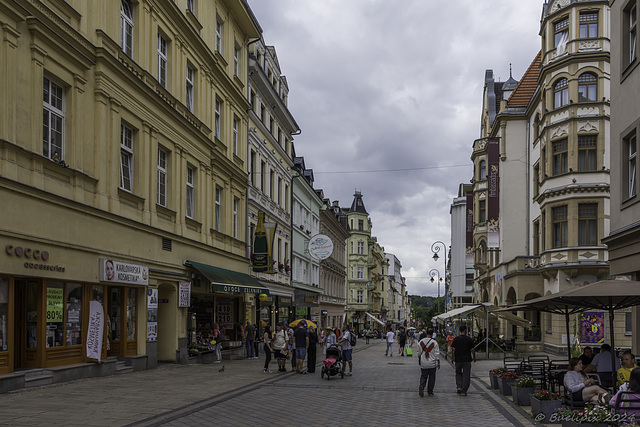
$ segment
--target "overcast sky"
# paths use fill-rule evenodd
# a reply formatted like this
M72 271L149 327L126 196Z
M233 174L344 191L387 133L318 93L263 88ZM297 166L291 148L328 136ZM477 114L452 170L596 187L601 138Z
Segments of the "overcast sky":
M444 274L444 260L433 261L431 247L438 240L450 245L450 206L460 183L468 183L472 176L471 154L473 141L479 136L485 70L492 69L497 81L507 81L511 62L515 80L520 79L540 49L539 29L543 0L462 0L450 1L420 0L248 0L263 30L265 44L275 46L281 69L289 84L289 109L303 132L295 138L296 155L304 156L306 166L314 171L316 189L323 189L326 197L350 208L355 189L361 191L373 224L373 234L388 253L393 253L400 259L409 294L436 296L438 286L429 282L428 272L434 267Z

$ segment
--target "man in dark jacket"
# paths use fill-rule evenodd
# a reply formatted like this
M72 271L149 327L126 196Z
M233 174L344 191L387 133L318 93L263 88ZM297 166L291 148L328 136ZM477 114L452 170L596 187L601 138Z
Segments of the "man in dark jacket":
M460 335L454 339L451 346L452 350L452 360L455 364L457 393L467 396L467 391L470 385L470 377L471 363L476 361L475 351L473 339L467 335L467 328L465 324L460 327Z

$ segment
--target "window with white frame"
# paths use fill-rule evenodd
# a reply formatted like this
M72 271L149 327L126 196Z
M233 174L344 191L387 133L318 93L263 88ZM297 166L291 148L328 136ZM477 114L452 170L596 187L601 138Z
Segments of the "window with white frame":
M357 279L364 279L364 268L362 267L357 267Z
M215 132L215 136L219 141L221 138L221 125L222 115L221 117L222 111L222 102L218 99L216 97L215 106L215 115L214 126Z
M597 135L590 135L586 136L579 136L578 141L578 171L595 171L597 168Z
M167 80L167 42L164 36L160 33L158 33L158 53L157 51L158 59L158 80L160 84L163 88L166 88Z
M364 302L364 291L362 290L357 290L357 301L355 301L359 304L363 304Z
M487 176L487 168L486 166L487 164L485 160L481 160L479 166L479 179L482 180L486 180Z
M58 162L64 160L64 154L63 150L64 146L64 91L63 87L48 77L43 77L43 156Z
M240 76L240 55L241 49L239 45L235 43L234 50L234 75L238 77Z
M364 242L360 242L362 241L358 242L358 254L364 254Z
M188 63L186 73L186 105L189 111L193 113L194 109L194 84L195 72L193 66L192 68Z
M239 199L236 197L234 197L233 204L233 237L236 238L238 237L238 213Z
M556 51L556 55L563 55L566 51L566 46L569 40L569 18L567 17L555 23L554 26L555 32L554 39Z
M568 172L568 141L566 138L558 141L554 141L552 144L553 150L553 165L554 175L557 175Z
M224 25L221 19L218 17L216 21L215 47L216 51L221 54L223 53L223 35Z
M238 156L238 147L239 149L238 142L239 122L238 116L234 116L233 123L233 142L232 140L233 146L233 153Z
M157 175L157 204L161 206L166 207L167 192L167 153L163 148L158 148Z
M628 22L629 50L629 55L628 59L630 63L636 59L637 33L637 7L634 5L629 11L627 15Z
M584 12L580 13L579 22L580 20L579 28L580 34L580 38L594 38L598 37L598 12Z
M120 187L125 190L131 192L133 191L133 166L134 144L134 134L133 129L122 122L121 127L121 174Z
M578 101L580 102L597 101L597 77L592 73L584 73L578 77Z
M133 58L134 23L133 6L130 0L121 0L121 49L128 57Z
M554 88L554 108L559 108L563 106L568 104L568 80L565 78L561 78L555 83Z
M626 181L627 198L631 198L637 195L637 152L636 133L635 131L623 139L622 153L626 158L626 167L623 173L623 177Z
M192 165L187 165L186 190L186 217L192 219L194 218L194 214L195 210L194 208L195 202L194 198L195 194L194 190L195 182L195 169Z
M222 199L222 190L220 187L216 187L215 192L215 230L219 232L221 231L221 223L222 205L221 207Z

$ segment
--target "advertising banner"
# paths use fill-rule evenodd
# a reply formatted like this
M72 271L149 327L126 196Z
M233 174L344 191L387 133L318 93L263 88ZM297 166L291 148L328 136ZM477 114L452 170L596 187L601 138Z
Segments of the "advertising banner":
M488 237L487 248L495 248L499 247L499 170L499 138L490 138L488 141L488 188L487 225Z
M148 285L148 267L140 265L126 263L108 259L104 259L100 258L100 281L120 283L135 285Z
M179 300L178 307L190 307L191 286L191 282L179 282Z
M605 342L605 312L584 312L580 317L580 326L581 344L601 344Z
M157 324L158 302L159 302L158 295L158 289L148 289L147 292L147 341L153 342L157 340Z
M59 322L63 322L63 289L59 288L47 287L47 297L46 318L47 322L55 323Z
M100 362L102 350L104 323L104 314L102 304L97 301L90 301L89 319L87 331L86 348L86 353L88 358L96 359Z
M314 235L309 241L308 248L309 254L316 259L323 260L327 258L332 254L334 247L332 240L327 236L323 234Z

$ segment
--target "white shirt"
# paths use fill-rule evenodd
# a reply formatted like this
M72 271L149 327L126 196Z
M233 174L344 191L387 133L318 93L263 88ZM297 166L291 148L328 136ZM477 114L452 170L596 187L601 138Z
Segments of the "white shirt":
M394 337L395 335L393 331L389 331L387 334L387 342L393 343L394 341Z

